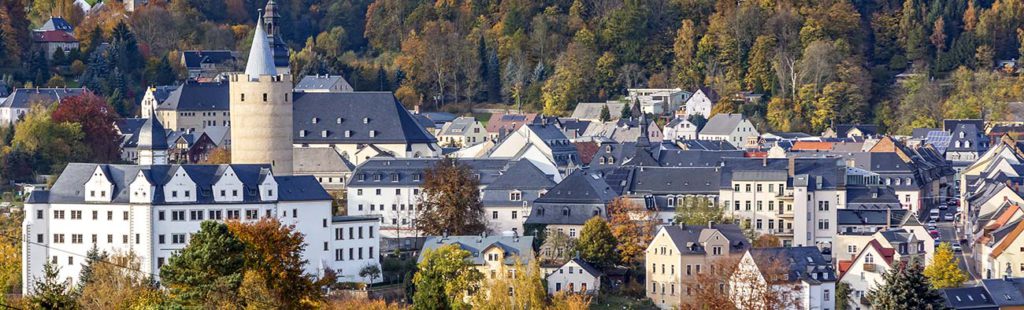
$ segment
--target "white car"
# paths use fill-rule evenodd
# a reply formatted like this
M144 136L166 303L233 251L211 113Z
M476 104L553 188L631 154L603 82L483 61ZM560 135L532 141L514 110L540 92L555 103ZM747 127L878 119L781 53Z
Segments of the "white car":
M948 213L944 215L943 218L946 221L953 221L954 219L954 218L953 214L949 213Z
M948 208L949 207L945 204L941 204L937 207L940 209L944 210Z
M940 217L940 211L937 209L931 209L930 212L929 219L932 221L937 221Z
M954 252L962 252L962 249L959 243L953 243L951 247Z

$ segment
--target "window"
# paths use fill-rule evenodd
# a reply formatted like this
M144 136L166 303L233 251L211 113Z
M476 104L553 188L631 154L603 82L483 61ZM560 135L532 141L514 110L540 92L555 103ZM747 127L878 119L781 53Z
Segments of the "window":
M829 289L825 289L823 295L823 300L825 301L829 301L830 299L830 291Z
M758 192L762 192L762 184L756 184L756 191Z
M162 234L158 236L158 244L164 244L165 242L165 235L162 235Z
M79 244L83 243L83 235L81 234L72 234L71 237L71 243L74 244Z
M522 193L517 191L515 191L510 193L510 201L521 201L522 199Z
M37 210L36 214L36 218L39 219L43 219L44 215L44 214L43 210Z
M712 249L712 253L715 257L716 256L722 255L722 247L720 246L713 246Z
M123 211L123 219L125 220L129 220L129 212L127 211Z
M492 211L492 219L498 219L498 211Z
M517 217L517 211L512 211L511 214L511 218L513 219L517 219L518 215Z
M209 219L214 220L219 220L223 219L223 215L221 210L210 210L209 213Z
M158 220L162 221L165 220L165 212L163 211L158 211Z
M82 217L82 211L78 210L72 210L71 213L71 219L74 220L80 220Z
M64 219L65 217L65 212L62 210L54 210L53 213L53 219Z
M258 210L250 209L249 210L245 210L246 218L244 219L249 220L253 220L257 218L258 216Z
M240 210L227 210L227 219L232 220L236 220L240 219Z
M182 244L186 242L186 238L185 234L173 234L172 237L172 244Z
M570 233L569 235L571 238L575 238L576 236L576 230L575 228L571 228L569 229Z
M202 221L203 219L203 212L200 210L190 210L189 214L190 216L190 220L193 221Z
M176 210L178 211L171 211L172 217L172 221L184 221L185 219L185 211L181 210Z
M868 264L872 264L873 262L873 254L869 253L865 255L865 259L864 262Z

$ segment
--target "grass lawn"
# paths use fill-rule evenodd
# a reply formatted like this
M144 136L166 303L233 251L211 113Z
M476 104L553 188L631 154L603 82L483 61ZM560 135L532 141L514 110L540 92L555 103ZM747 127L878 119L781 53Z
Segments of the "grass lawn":
M605 294L600 296L592 301L590 309L601 309L610 310L614 309L618 310L627 309L658 309L654 304L647 299L643 299L639 300L634 298L618 295L609 295Z

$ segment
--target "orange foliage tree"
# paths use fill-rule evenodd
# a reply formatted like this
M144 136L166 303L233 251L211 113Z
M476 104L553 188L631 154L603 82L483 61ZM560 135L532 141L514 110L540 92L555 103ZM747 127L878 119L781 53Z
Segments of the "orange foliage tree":
M656 231L658 223L654 211L635 203L624 197L617 197L607 207L607 212L612 233L619 242L617 247L622 264L635 265L643 262L646 249L652 240Z

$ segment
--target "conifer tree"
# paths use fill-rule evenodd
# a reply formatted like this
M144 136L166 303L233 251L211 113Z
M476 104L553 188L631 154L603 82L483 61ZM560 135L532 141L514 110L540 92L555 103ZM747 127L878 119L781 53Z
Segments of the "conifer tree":
M917 262L910 263L904 262L897 262L895 266L889 269L883 277L883 283L875 289L869 292L868 297L874 307L881 310L900 309L943 309L943 299L939 293L933 289L929 279L925 277L920 266Z
M607 122L611 120L610 111L608 105L603 105L601 110L600 112L600 116L599 118L601 122Z
M43 265L43 278L35 280L33 288L32 294L29 298L29 304L35 309L77 309L78 305L76 301L77 295L69 280L59 278L60 269L55 262L50 261Z
M162 283L169 291L170 302L175 306L185 308L216 308L237 303L238 293L243 278L245 245L230 232L226 224L212 221L205 221L198 232L193 235L188 245L176 255L171 257L166 265L162 266L160 274Z

